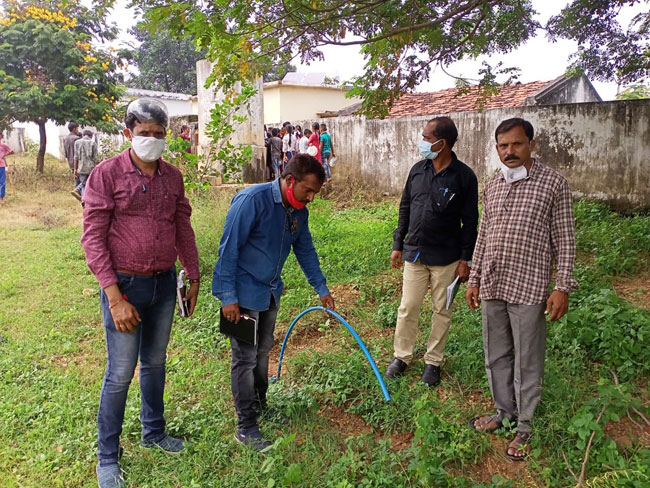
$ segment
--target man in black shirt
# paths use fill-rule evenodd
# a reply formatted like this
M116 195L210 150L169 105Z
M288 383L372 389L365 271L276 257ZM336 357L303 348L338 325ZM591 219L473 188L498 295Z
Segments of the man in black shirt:
M446 308L446 290L456 277L462 282L467 280L477 234L478 214L478 182L473 170L458 159L452 149L458 137L457 127L449 117L437 117L426 123L419 146L420 153L424 158L412 167L403 192L399 210L398 226L395 230L391 266L398 269L404 260L403 293L398 313L394 342L394 361L386 368L386 377L393 378L400 376L411 361L417 335L419 313L427 288L431 288L433 310L432 327L424 357L426 365L421 379L426 385L435 386L440 383L440 371L451 318L451 310Z

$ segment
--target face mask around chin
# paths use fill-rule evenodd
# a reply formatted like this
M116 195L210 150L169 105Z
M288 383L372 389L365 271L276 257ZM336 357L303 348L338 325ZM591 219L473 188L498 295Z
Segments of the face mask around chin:
M505 180L508 184L524 179L528 176L528 172L524 165L519 166L515 168L511 168L500 162L501 166L501 170Z
M158 139L154 137L134 136L131 141L131 145L137 156L144 162L152 162L158 160L162 154L165 148L165 139Z

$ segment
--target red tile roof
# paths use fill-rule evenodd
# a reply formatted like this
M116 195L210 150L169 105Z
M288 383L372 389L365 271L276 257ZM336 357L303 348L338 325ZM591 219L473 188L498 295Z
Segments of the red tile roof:
M472 87L470 93L459 96L456 88L447 89L435 92L411 93L404 94L396 101L391 109L388 118L394 118L431 115L454 112L474 111L481 108L478 103L478 87ZM534 95L556 80L542 82L538 81L524 84L520 83L501 87L498 94L490 97L485 101L484 109L524 106L526 98Z

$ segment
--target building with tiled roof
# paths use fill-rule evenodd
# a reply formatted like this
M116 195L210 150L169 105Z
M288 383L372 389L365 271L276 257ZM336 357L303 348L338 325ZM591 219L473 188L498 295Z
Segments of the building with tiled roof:
M453 88L432 92L426 92L404 93L391 107L388 118L415 117L458 112L537 105L546 105L603 101L588 79L583 74L570 77L563 76L550 81L538 81L527 83L518 83L501 86L497 94L486 97L480 97L479 90L476 86L471 87L468 93L461 94L457 88ZM339 111L338 116L350 115L360 109L360 104Z

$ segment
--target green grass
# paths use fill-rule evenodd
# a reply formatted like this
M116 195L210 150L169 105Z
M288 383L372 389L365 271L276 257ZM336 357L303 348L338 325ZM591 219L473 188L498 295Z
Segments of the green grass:
M196 317L176 322L169 347L166 411L169 433L187 436L193 443L185 454L175 457L140 449L139 396L136 377L130 391L122 439L126 451L121 463L132 487L215 487L322 486L326 487L477 486L571 486L575 484L561 453L578 473L585 452L584 439L596 430L585 478L596 486L648 486L650 452L641 439L618 449L594 418L606 404L605 422L627 419L627 411L640 423L634 408L648 416L650 314L619 299L611 287L614 275L647 271L649 216L621 217L596 204L577 202L580 290L571 297L571 314L549 328L545 391L535 420L534 455L523 470L511 470L498 445L512 435L506 428L494 436L477 436L467 428L467 419L485 412L492 405L483 365L480 314L470 312L459 297L453 316L442 386L430 391L419 382L422 363L418 360L402 379L389 383L392 403L386 403L362 352L344 328L320 314L309 314L297 325L284 358L282 380L271 385L269 400L288 420L264 422L262 432L278 442L265 458L240 447L234 440L235 418L230 391L228 341L217 332L219 304L210 294L210 283L221 231L231 195L193 198L193 223L197 236L203 282ZM97 282L86 267L80 242L81 222L79 205L69 196L64 164L48 159L46 176L36 177L26 167L29 161L18 161L18 190L0 210L0 251L5 257L0 284L0 487L95 486L95 419L105 360L103 328L99 311ZM362 204L341 211L334 202L319 199L310 206L310 228L339 310L360 334L381 369L392 358L392 330L400 295L401 273L388 267L397 212L396 203ZM280 341L293 317L307 306L320 304L292 256L282 274L286 284L276 335ZM430 318L430 305L425 304L420 321L421 336L415 354L421 359ZM613 370L621 384L613 384Z

